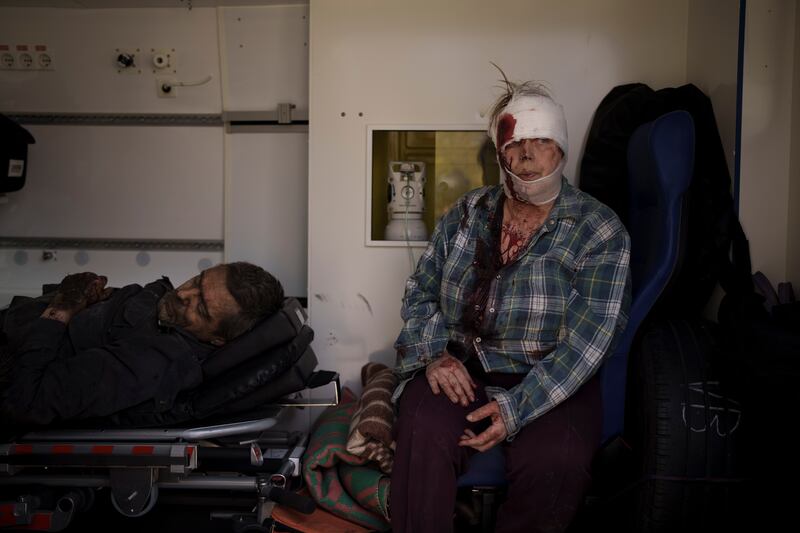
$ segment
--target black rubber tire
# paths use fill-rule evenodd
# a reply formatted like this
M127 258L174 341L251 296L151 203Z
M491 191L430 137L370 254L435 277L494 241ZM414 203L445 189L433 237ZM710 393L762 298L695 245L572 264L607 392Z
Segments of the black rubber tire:
M741 437L745 427L740 406L715 367L725 360L720 355L714 324L697 321L673 320L650 325L631 354L626 421L626 439L631 445L639 468L632 506L631 524L633 531L652 533L680 531L714 531L736 524L744 493L739 453Z

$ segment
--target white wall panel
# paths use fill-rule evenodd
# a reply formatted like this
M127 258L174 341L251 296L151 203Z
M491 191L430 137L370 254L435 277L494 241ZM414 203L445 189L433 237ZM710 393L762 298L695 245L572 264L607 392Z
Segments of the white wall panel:
M792 102L790 181L787 245L787 270L786 279L792 283L796 294L800 297L800 94L797 94L800 90L800 9L796 5L795 10L793 85Z
M406 249L368 248L364 244L367 126L371 124L485 124L482 114L496 97L498 74L488 62L500 64L510 78L546 80L567 111L570 155L566 173L573 181L592 114L600 101L615 85L639 81L657 89L686 82L687 1L577 0L558 2L511 0L502 1L466 0L458 2L351 0L311 2L311 50L309 198L309 301L312 324L316 332L315 349L324 367L339 369L346 384L357 385L359 368L370 358L392 364L394 356L392 345L402 325L399 313L405 278L410 274Z
M86 113L220 113L221 105L216 8L179 9L93 9L0 8L0 44L43 44L48 46L54 58L52 71L18 71L0 70L0 112L24 111ZM159 98L156 89L156 77L171 76L177 81L197 82L211 75L213 80L203 86L178 88L178 98ZM136 73L118 73L115 62L117 48L135 50L139 48ZM151 49L174 49L174 67L153 73Z
M25 187L20 191L8 194L8 202L0 205L0 230L4 236L37 237L161 239L221 239L223 235L223 128L215 127L28 126L37 143L29 147L28 174Z
M279 103L291 103L297 106L296 112L308 116L308 5L287 6L220 8L223 40L221 54L224 70L227 74L223 105L226 111L274 111Z
M694 84L708 96L711 100L728 167L733 183L735 168L738 55L739 25L739 3L728 0L689 0L689 10L687 51L687 81ZM712 320L716 320L719 303L724 294L721 287L717 287L706 307L705 316Z
M271 272L282 282L286 294L292 296L307 296L308 160L308 133L239 133L226 136L229 148L229 181L226 192L225 255L227 261L246 260L259 265Z
M733 177L735 150L738 44L739 20L739 3L728 0L691 0L689 4L689 26L687 48L687 81L693 83L711 99L717 123L725 152L729 170Z
M55 251L52 259L44 261L42 249L0 249L0 309L8 304L14 295L36 296L41 294L42 285L48 283L58 283L69 273L91 271L109 277L108 286L119 287L132 283L144 284L167 275L175 286L198 274L201 270L222 262L222 252L166 251L150 250L124 251L65 249Z
M773 283L785 280L786 272L789 213L789 179L791 136L791 114L793 95L793 64L796 1L788 0L765 0L747 3L743 90L740 219L750 244L753 271L763 271Z

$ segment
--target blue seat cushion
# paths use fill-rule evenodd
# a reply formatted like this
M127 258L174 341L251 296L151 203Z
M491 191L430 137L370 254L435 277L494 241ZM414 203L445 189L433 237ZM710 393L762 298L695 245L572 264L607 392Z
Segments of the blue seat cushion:
M501 446L497 445L484 452L477 453L471 457L467 472L458 479L458 487L479 486L504 486L508 483L505 477L505 457Z

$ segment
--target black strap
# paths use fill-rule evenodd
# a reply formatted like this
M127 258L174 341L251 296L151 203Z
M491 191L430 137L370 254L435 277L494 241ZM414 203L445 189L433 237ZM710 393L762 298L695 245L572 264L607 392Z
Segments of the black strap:
M729 260L724 262L720 277L720 284L727 294L749 294L755 292L751 274L752 270L749 248L749 243L737 217L731 208L728 225L731 232L731 255Z

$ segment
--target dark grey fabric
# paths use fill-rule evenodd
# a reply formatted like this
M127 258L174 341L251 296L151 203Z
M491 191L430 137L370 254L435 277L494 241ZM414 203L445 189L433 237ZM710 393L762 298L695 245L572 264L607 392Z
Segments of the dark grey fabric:
M148 427L170 425L182 425L193 421L259 409L269 402L289 393L302 389L316 364L316 358L310 347L314 332L307 326L301 326L298 334L288 342L277 346L255 345L247 339L254 334L258 339L264 335L256 330L269 326L265 321L255 330L228 344L241 344L241 350L225 352L234 356L238 364L219 375L211 377L207 375L203 383L199 386L179 394L169 411L153 410L151 404L147 403L124 410L114 415L110 420L116 426ZM219 357L216 351L203 366ZM301 357L308 355L301 364Z
M157 302L172 286L166 278L145 285L129 285L117 290L105 301L95 304L76 315L67 325L55 320L38 318L47 305L48 297L15 300L6 313L3 325L11 361L7 382L2 393L0 416L4 424L35 425L106 416L126 408L148 402L154 412L169 410L180 391L197 386L202 380L201 362L214 348L178 330L160 331L157 324Z

